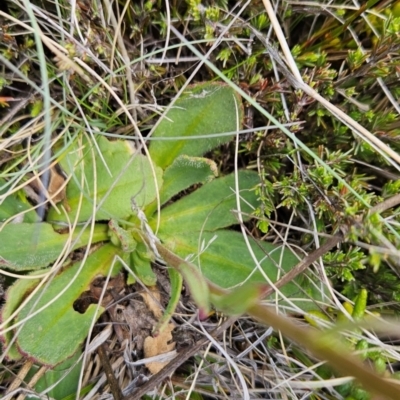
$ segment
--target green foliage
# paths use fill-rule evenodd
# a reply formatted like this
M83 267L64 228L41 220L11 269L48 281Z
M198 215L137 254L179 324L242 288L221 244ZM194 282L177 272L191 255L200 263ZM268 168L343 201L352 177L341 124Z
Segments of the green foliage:
M19 224L8 224L2 227L0 244L1 264L5 268L20 272L21 271L38 270L46 267L57 259L64 250L71 251L82 247L90 243L95 243L107 239L107 227L100 225L96 226L93 232L89 229L73 231L72 235L65 233L61 234L56 232L50 224L46 223L21 223ZM68 247L68 242L73 243L72 249Z
M365 254L358 248L352 248L347 251L339 250L334 251L336 252L329 252L324 255L324 265L326 266L328 274L333 278L338 279L342 281L349 282L355 279L354 275L354 271L361 270L366 268L365 263Z
M209 60L255 101L244 104L244 127L258 130L241 141L238 164L257 170L262 178L247 171L239 173L240 202L246 229L260 236L248 214L252 212L266 240L292 243L300 254L310 252L357 219L341 245L323 256L323 265L334 290L354 300L364 288L369 290L368 302L384 312L397 313L400 289L396 249L400 248L399 208L369 215L367 209L399 192L398 168L377 147L355 133L318 101L291 85L291 77L271 59L271 54L261 38L269 38L270 45L278 47L263 2L252 2L239 14L226 0L171 2L165 7L155 1L116 3L106 13L94 2L89 9L81 1L75 5L76 25L70 27L71 4L62 0L55 10L48 1L36 4L34 10L43 37L49 38L78 68L85 67L81 74L46 46L45 54L40 54L38 38L16 20L29 24L28 14L16 3L6 0L2 15L0 54L4 65L0 79L1 149L0 222L8 221L0 235L0 262L9 272L43 274L65 247L65 254L95 242L111 242L129 269L128 285L138 280L152 286L158 278L151 267L156 253L147 238L152 235L146 230L150 225L164 245L181 257L184 279L201 282L208 291L204 276L227 288L248 278L248 285L267 282L263 272L276 281L278 266L282 264L281 276L297 261L287 250L279 260L280 249L255 240L250 245L260 262L259 267L249 255L241 234L230 230L237 222L234 178L227 173L232 170L232 148L227 145L212 154L213 161L203 157L204 151L233 138L217 134L234 131L239 127L231 107L235 99L223 84L193 85L174 106L155 133L155 140L150 146L154 164L123 140L137 139L129 112L143 134L152 128L161 110L184 83L192 70L187 51L169 30L171 21L203 54L216 39L228 28ZM370 131L375 138L399 152L399 120L395 102L400 96L398 84L399 3L371 0L353 9L337 3L327 9L318 4L311 5L280 3L275 8L303 80L324 97ZM38 203L27 184L33 172L40 172L39 153L51 147L51 160L58 161L68 175L67 198L41 220L31 206ZM312 157L279 130L272 128L265 115L254 108L255 102L288 126L293 135L314 153ZM6 305L14 311L39 283L36 279L24 286L20 279ZM81 227L94 217L94 237L87 228L74 247L69 246L67 227L80 220L72 237L75 242ZM219 305L233 315L247 309L258 298L249 294L249 304L237 305L233 296ZM349 399L369 397L359 386L351 384L341 393ZM307 278L296 281L317 301L322 297ZM176 281L164 323L173 312L182 282ZM215 80L215 71L203 65L194 80ZM299 350L290 354L310 368L315 361ZM294 282L280 289L289 299L301 292ZM385 354L364 357L381 372ZM114 33L111 23L105 31L103 24L115 11L120 24ZM198 296L194 296L203 312L209 305L208 294ZM176 62L154 63L160 56L177 57ZM326 309L319 312L335 321L337 311ZM204 110L209 92L215 100L210 109ZM295 303L306 309L304 293ZM228 96L213 97L216 86ZM193 228L184 211L194 212ZM190 138L211 134L208 142ZM69 257L62 270L75 267ZM51 129L42 125L47 116L52 122ZM208 204L203 211L198 205L201 200ZM7 355L20 356L15 347ZM189 124L199 115L202 123ZM112 88L110 93L99 77ZM220 251L232 256L218 257ZM214 113L216 120L205 121ZM121 104L132 106L127 112ZM317 155L326 165L314 160ZM330 370L326 379L337 373ZM128 80L131 70L134 82ZM280 305L288 305L279 297Z
M60 214L55 206L48 212L47 221L57 222L56 227L74 220L84 222L94 216L96 223L93 229L75 230L71 238L68 233L58 233L48 222L7 224L0 233L0 250L5 268L15 271L41 270L53 263L63 250L69 252L95 242L109 242L90 254L86 260L67 266L34 295L11 322L19 323L29 316L18 333L17 346L10 349L14 358L18 358L20 353L28 356L40 364L54 366L72 356L79 348L88 331L90 324L98 318L95 305L91 305L82 315L73 310L73 303L89 286L94 277L107 275L110 267L114 264L113 275L120 271L121 263L115 263L117 257L121 257L131 270L134 278L149 286L154 286L158 279L151 266L159 252L166 262L183 276L200 311L201 316L206 317L209 307L208 280L225 288L248 282L245 286L227 297L220 295L212 298L225 310L233 314L242 314L262 297L263 290L270 281L274 282L297 262L297 258L287 250L263 242L251 241L251 250L260 263L260 267L256 266L240 233L225 229L238 223L238 215L233 210L243 213L242 219L248 222L252 211L257 204L257 195L254 189L259 183L258 174L250 171L239 171L237 178L232 174L216 179L217 167L212 161L201 157L205 152L230 139L230 136L220 138L218 133L232 131L241 126L242 114L240 100L229 87L219 84L201 84L188 90L157 128L152 137L159 139L177 137L173 142L160 140L153 142L150 148L151 158L163 168L149 163L148 159L134 151L127 142L110 141L100 136L93 140L86 137L74 141L62 155L61 164L69 177L66 193L67 211ZM285 286L282 293L288 298L296 297L296 305L307 308L309 295L315 300L320 299L319 288L316 292L303 279ZM17 281L9 290L7 302L1 318L5 321L17 309L25 295L39 283L38 278L26 286ZM164 327L176 306L182 286L182 280L172 273L173 291L167 313L156 329ZM170 204L169 199L198 184L202 186ZM161 204L167 204L157 216L156 195L158 188ZM251 291L254 284L260 285L260 291L249 297L245 294ZM156 240L150 229L156 230L159 218L161 222ZM185 140L193 136L206 135L205 139ZM12 332L3 337L10 344ZM22 250L13 246L17 240ZM68 240L72 240L72 248L67 247ZM183 260L192 257L193 264ZM158 244L160 239L167 248ZM281 262L285 269L278 269ZM147 223L143 208L149 219Z
M14 217L19 214L20 214L23 222L35 222L39 220L37 214L32 210L30 205L25 196L20 190L18 193L8 194L8 189L6 183L3 179L0 179L0 197L2 201L0 209L0 222L3 222L10 218Z
M190 232L213 231L238 223L238 217L232 210L238 209L237 200L235 194L235 178L232 174L212 181L195 191L164 208L161 212L162 224L159 231L160 235L173 237L178 234L182 234L186 235ZM251 205L256 202L254 190L252 190L259 181L257 174L249 171L240 171L239 176L239 192L241 212L245 214L250 214L252 210ZM150 224L155 227L155 220L150 220ZM247 221L249 217L243 217Z
M68 219L65 214L59 213L54 207L49 211L48 220L52 222L65 222L77 218L78 222L86 221L93 215L93 211L100 205L100 209L95 214L95 220L127 219L131 213L131 199L134 198L135 203L140 207L144 207L156 199L156 188L161 186L161 178L162 172L160 168L154 167L154 171L146 156L135 153L129 142L118 141L112 142L101 136L95 142L84 139L82 143L74 142L61 162L64 171L71 176L71 180L67 187ZM157 181L157 186L154 180L153 170Z
M96 314L96 304L90 305L84 314L77 313L73 307L74 303L84 291L89 290L90 284L96 276L106 275L114 258L120 252L110 244L102 247L88 257L83 266L78 262L52 279L51 284L46 288L39 292L23 307L15 321L17 323L30 316L29 320L25 324L17 336L18 351L44 365L55 366L73 355L78 349L87 335L90 325L101 314ZM19 296L19 288L10 287L7 297ZM39 311L42 307L46 307L39 313L31 317L35 311ZM118 272L118 268L113 269L113 275ZM63 295L53 301L61 292ZM99 312L104 311L100 306Z
M194 156L201 156L216 147L231 140L234 134L227 136L218 135L218 133L235 132L238 127L238 122L243 120L243 111L240 98L230 87L217 83L213 84L207 83L190 87L176 102L168 114L168 118L163 119L152 136L153 142L150 148L150 155L154 163L163 169L169 166L179 155ZM209 136L200 140L187 139L195 136ZM154 140L161 137L165 140Z

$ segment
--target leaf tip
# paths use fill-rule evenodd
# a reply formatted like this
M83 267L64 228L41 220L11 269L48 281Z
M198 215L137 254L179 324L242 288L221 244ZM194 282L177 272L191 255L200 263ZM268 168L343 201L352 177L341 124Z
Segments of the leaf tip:
M199 317L200 320L202 321L207 319L209 314L208 310L204 308L200 308L198 313Z

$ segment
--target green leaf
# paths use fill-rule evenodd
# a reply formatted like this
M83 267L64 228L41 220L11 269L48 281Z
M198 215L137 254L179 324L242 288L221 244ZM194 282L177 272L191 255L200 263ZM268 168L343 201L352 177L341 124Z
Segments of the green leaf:
M157 277L152 269L151 264L151 259L144 256L144 254L137 251L135 251L130 254L131 260L131 266L135 273L137 278L146 286L152 286L156 285L157 281Z
M44 223L21 223L19 224L8 224L1 229L0 236L0 267L9 269L17 272L29 270L37 270L46 267L58 258L70 237L68 233L61 234L56 232L50 224ZM106 225L96 224L92 235L90 232L90 227L86 228L72 250L85 246L90 242L94 243L108 239ZM80 232L78 227L72 235L72 242L76 239Z
M111 186L114 185L112 190L107 196L95 217L96 220L125 219L131 214L131 199L133 198L137 205L142 208L156 199L156 188L150 162L147 158L139 153L135 153L128 141L109 141L103 137L97 137L96 139L101 155L100 155L92 142L84 141L83 149L76 143L60 163L66 173L73 175L67 186L66 194L69 207L68 217L71 221L76 217L79 209L80 197L83 193L83 198L79 213L78 221L85 221L92 217L93 212L94 198L97 205L104 199ZM67 218L62 214L58 214L53 207L49 212L47 221L61 221L66 222ZM155 167L158 188L162 186L162 169ZM82 151L83 157L79 156Z
M150 154L154 162L164 169L171 164L180 155L184 154L190 156L201 156L216 147L231 140L234 135L223 136L217 135L221 133L234 132L241 128L243 119L243 110L240 96L228 85L220 83L204 83L191 86L175 103L172 108L158 126L151 138L162 138L177 137L177 140L153 140L150 149ZM191 140L185 138L210 134L211 137ZM238 115L236 115L236 103L238 107Z
M103 309L100 306L100 313L96 314L96 305L90 305L84 314L77 313L73 307L74 302L84 291L89 290L91 281L96 277L107 274L115 256L120 254L119 250L110 244L102 247L90 255L87 259L84 266L70 287L54 302L38 314L28 319L24 324L18 335L17 344L22 354L42 364L54 366L72 356L77 350L87 336L89 327L93 320L99 317ZM17 322L26 318L34 311L47 304L71 282L77 274L81 263L74 264L55 277L49 286L38 292L18 314ZM114 268L113 277L120 269Z
M184 234L172 236L159 236L167 247L183 258L190 256L193 263L199 267L205 278L224 288L229 288L240 284L245 281L249 283L268 283L256 266L251 256L241 233L227 230L219 230L215 232L205 232L201 233L189 231ZM261 265L262 269L271 281L275 282L293 267L299 261L288 249L284 249L282 260L280 261L282 249L270 243L249 239L254 253ZM321 294L304 276L299 278L294 282L289 283L280 289L283 294L293 300L293 302L303 309L315 308L315 304L308 298L321 299ZM279 264L283 269L279 273ZM279 304L285 304L281 300Z
M78 361L81 355L81 351L77 351L73 356L52 369L47 370L35 385L35 391L39 393L44 391L56 384L50 391L46 393L49 398L59 399L63 399L67 396L72 395L76 395L76 393L78 386L80 374L80 370L82 366L82 359ZM29 372L25 380L28 382L34 375L40 367L35 365ZM36 400L39 398L35 396L28 396L27 400Z
M237 208L235 192L235 180L234 173L225 177L216 179L204 185L200 188L188 195L168 206L161 211L161 224L159 234L172 236L189 232L204 230L210 231L229 226L238 223L237 215L234 212ZM253 189L259 182L259 178L256 172L240 170L239 173L239 188L240 190L241 212L250 214L253 210L248 204L256 204L257 197ZM249 217L243 214L243 219L248 221ZM156 220L152 220L153 226Z
M175 312L179 302L181 295L183 284L183 280L182 276L178 271L173 268L169 267L168 272L171 286L170 293L170 298L167 306L162 316L154 329L153 336L159 335L167 326L172 317Z
M133 252L137 248L137 243L134 239L131 232L120 227L115 219L111 219L108 224L109 226L109 231L108 233L110 237L111 241L116 247L120 247L124 252L129 253Z
M215 307L226 314L231 315L242 315L244 313L263 299L263 294L268 285L259 283L258 284L250 283L245 283L245 284L236 288L224 295L220 296L212 295L211 299Z
M205 158L195 157L190 157L185 155L181 155L164 171L163 180L164 180L160 196L161 206L175 195L195 184L203 184L212 181L218 174L217 166L214 161Z
M159 253L168 266L173 267L176 271L182 275L186 285L189 289L192 298L199 309L199 315L200 319L206 318L210 309L210 296L208 284L201 271L198 270L195 265L180 257L158 242L156 245Z
M0 179L0 187L3 189L0 189L0 223L22 212L26 211L21 219L21 222L35 222L39 221L39 217L25 197L24 193L20 191L7 196L2 200L4 195L9 191L6 185L6 181L4 179Z
M4 304L1 310L0 320L5 323L22 302L26 294L32 292L40 281L40 279L18 279L13 285L8 288L5 297L6 302ZM2 332L0 336L0 340L3 344L3 348L10 347L9 348L6 354L7 359L15 361L21 359L21 355L17 349L15 342L10 346L13 336L13 332L10 330L4 333ZM4 328L8 328L11 324L6 324Z

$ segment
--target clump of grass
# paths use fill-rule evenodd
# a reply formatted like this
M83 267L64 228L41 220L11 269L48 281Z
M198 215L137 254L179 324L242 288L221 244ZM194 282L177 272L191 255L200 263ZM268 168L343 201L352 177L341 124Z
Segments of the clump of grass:
M260 2L251 3L240 9L224 1L166 3L164 9L156 3L69 2L60 1L7 1L1 6L0 77L1 196L15 193L42 217L49 201L34 185L38 175L51 179L54 166L69 146L84 133L93 138L97 135L136 141L150 132L164 109L181 89L191 82L221 79L203 57L211 49L210 63L224 76L244 91L247 134L243 133L238 152L234 143L222 147L211 154L223 173L233 171L236 153L239 166L258 170L261 179L258 189L260 208L254 211L255 222L247 227L252 235L290 246L305 255L322 246L333 235L352 225L347 236L339 245L321 256L316 264L316 273L331 286L332 301L320 309L315 325L333 324L342 318L350 318L363 288L369 291L363 314L378 310L383 315L397 315L399 280L398 268L399 226L397 203L380 213L369 214L369 209L398 194L400 175L398 153L399 119L398 93L399 9L397 2L369 2L362 6L290 2L278 5L279 26ZM243 317L236 320L226 332L182 366L168 384L157 386L158 393L179 396L240 397L247 391L254 398L301 398L369 398L370 394L346 377L340 378L330 369L284 338ZM345 336L349 348L357 351L383 375L394 377L399 356L392 337L381 338L371 331L349 330ZM178 322L198 333L201 327L194 322L192 304L186 299ZM102 374L102 367L89 357L83 384L88 386ZM21 365L4 364L1 373L4 388L9 385ZM120 365L114 371L125 387L129 379L144 379L141 372L133 375ZM203 55L198 55L173 32L173 26ZM279 29L283 31L292 56L284 53L284 42L277 40ZM225 318L217 314L210 322L210 330ZM359 124L373 135L368 137L353 123ZM8 276L3 283L7 289L13 278ZM323 97L332 107L327 107L315 93ZM228 354L234 361L236 373L228 361ZM118 356L110 362L119 362L122 357ZM338 109L348 116L345 120Z

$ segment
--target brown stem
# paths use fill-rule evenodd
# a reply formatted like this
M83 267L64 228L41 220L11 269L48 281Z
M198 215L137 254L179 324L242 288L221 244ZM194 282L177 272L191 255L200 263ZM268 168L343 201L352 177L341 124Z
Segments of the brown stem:
M115 400L123 400L124 398L120 387L116 379L107 355L104 343L98 347L98 353L103 367L105 372L108 383L109 383L111 392Z
M299 262L296 266L283 276L280 280L275 283L275 287L279 288L283 286L291 281L303 272L313 263L343 240L343 234L336 234L323 245L311 253ZM274 288L270 287L265 291L265 297L269 296L275 292Z
M396 206L400 204L400 194L396 194L371 208L369 211L370 214L375 213L379 213L387 210Z

